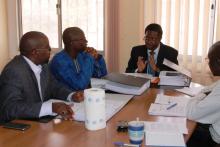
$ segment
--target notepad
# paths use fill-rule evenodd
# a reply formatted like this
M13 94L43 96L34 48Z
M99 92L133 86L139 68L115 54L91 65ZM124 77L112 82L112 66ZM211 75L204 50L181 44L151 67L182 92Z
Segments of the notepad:
M172 147L185 147L185 144L183 134L187 134L188 132L186 125L186 119L181 120L183 121L177 122L156 122L146 121L144 122L145 126L145 145L150 146L155 146Z
M150 106L150 107L148 111L149 114L152 115L170 116L173 116L186 117L186 106L177 105L171 109L167 109L168 106L166 105L152 103Z
M179 133L168 133L152 132L146 132L145 135L145 145L150 146L154 146L171 147L184 147L186 146L184 140L183 134Z
M188 102L190 99L189 97L177 96L170 96L162 94L157 94L156 98L154 103L168 105L175 103L179 104L177 105L185 106Z
M188 130L186 126L186 119L184 119L180 122L156 122L148 121L144 121L145 127L145 131L147 132L151 132L168 133L175 133L188 134Z

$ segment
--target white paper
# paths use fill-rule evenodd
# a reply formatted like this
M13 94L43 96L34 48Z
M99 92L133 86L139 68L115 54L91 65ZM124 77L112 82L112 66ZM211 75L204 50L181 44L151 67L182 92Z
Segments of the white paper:
M178 106L184 106L182 107L186 106L186 105L190 99L191 98L180 96L170 96L161 94L157 94L156 98L154 103L168 105L170 105L174 103L177 103Z
M106 83L108 82L108 80L96 78L91 78L91 87L94 88L104 88Z
M190 96L195 96L201 92L203 88L202 86L200 87L184 87L180 89L174 89L177 91L181 92Z
M114 94L105 94L106 98L105 103L106 117L106 121L108 120L120 110L133 96L133 95ZM72 108L74 112L74 119L78 121L85 121L85 117L84 104L83 102L79 103L74 103L74 106Z
M85 125L88 130L97 130L102 129L106 127L106 122L105 102L105 92L103 89L95 88L92 88L84 90L84 94L85 100L84 99L85 109Z
M186 86L187 82L187 78L183 76L161 76L159 77L160 79L159 85L163 85L178 86Z
M157 122L147 121L143 122L145 123L145 131L148 132L153 132L168 133L179 133L188 134L188 130L186 126L186 120L184 121L176 123L178 122L173 123L175 122Z
M170 109L167 109L168 106L167 105L157 104L152 103L150 106L149 110L148 111L149 114L152 115L170 116L174 116L185 117L186 115L186 106L184 106L178 105L178 104Z
M184 147L186 146L184 140L183 134L179 133L166 133L150 132L146 132L145 135L145 145L150 146L155 146L172 147Z
M179 72L184 74L185 75L189 77L193 77L191 75L191 72L185 68L174 63L166 59L164 59L163 64Z

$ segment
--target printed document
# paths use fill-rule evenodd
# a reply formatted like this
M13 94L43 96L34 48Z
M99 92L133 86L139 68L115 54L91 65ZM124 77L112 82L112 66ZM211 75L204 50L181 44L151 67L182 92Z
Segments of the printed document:
M149 114L152 115L170 116L174 116L185 117L186 115L186 106L182 106L177 104L177 105L170 109L166 109L169 107L166 105L152 103L150 106L149 110L148 111Z
M184 147L186 146L184 140L183 134L179 133L167 133L151 132L146 132L145 135L145 145L149 146L153 146L170 147Z

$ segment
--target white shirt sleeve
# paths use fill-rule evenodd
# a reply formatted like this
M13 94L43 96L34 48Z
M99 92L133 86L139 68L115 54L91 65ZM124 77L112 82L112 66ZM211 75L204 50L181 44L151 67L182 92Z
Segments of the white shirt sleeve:
M54 116L58 114L53 112L52 111L52 103L55 102L59 102L57 101L61 102L65 102L64 101L51 99L47 101L42 104L39 116L40 117L48 115L53 115ZM72 95L76 92L73 92L69 94L67 98L67 101L72 102Z
M73 92L69 94L67 98L67 101L72 102L73 102L72 97L73 94L75 94L75 92Z
M198 122L212 124L220 120L220 114L219 112L220 108L220 104L219 100L220 96L220 84L217 84L216 87L214 87L211 93L205 97L201 97L193 98L188 102L187 107L187 118Z
M53 115L54 116L58 114L52 112L52 103L54 102L50 101L47 101L42 104L39 116L40 117L48 115Z

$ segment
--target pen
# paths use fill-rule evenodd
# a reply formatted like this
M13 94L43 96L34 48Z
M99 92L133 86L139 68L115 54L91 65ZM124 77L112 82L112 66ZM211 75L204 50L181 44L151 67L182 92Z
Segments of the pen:
M176 106L178 104L176 103L173 104L167 107L167 111L168 110Z
M131 144L127 144L123 142L114 142L114 145L120 147L125 147L123 146L132 147L139 147L139 145Z

